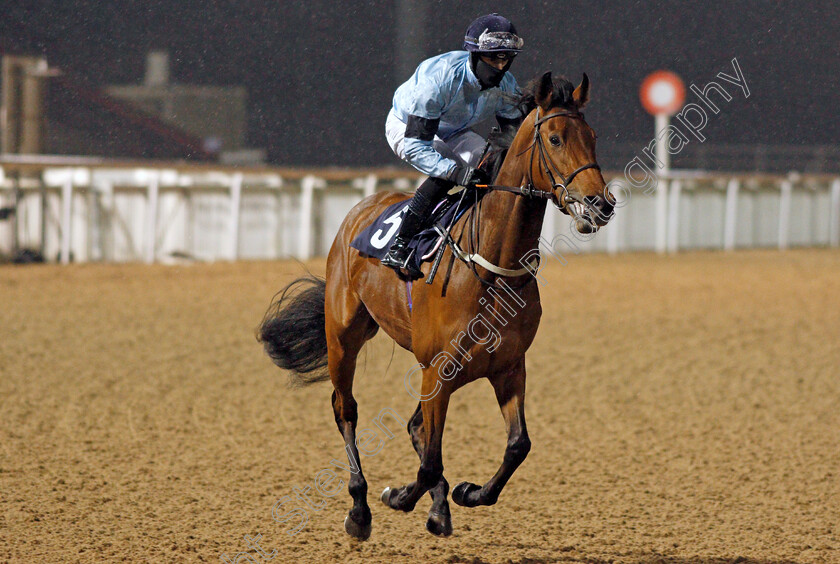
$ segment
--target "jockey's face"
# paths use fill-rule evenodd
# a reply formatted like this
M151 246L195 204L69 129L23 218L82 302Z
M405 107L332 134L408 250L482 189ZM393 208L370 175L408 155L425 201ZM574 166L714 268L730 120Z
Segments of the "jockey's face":
M500 53L495 55L482 55L480 59L487 64L499 70L503 69L513 57L508 56L503 58L498 55L508 55Z

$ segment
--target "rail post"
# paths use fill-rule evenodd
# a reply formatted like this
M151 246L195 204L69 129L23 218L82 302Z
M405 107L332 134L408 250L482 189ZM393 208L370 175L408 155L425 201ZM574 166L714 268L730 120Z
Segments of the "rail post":
M657 253L663 253L667 250L668 202L668 190L669 182L668 177L664 175L659 175L655 191L655 209L656 217L655 224L656 228L655 233L655 249Z
M231 177L230 194L230 212L229 227L230 229L229 238L230 243L229 258L232 262L238 260L241 205L241 199L243 180L243 173L236 173Z
M363 179L363 198L366 198L375 194L378 181L376 175L370 174Z
M778 224L778 246L780 250L784 250L788 248L789 244L789 231L792 193L792 182L788 179L781 181L780 190L779 221Z
M724 231L724 250L731 251L735 249L737 218L737 206L739 190L739 181L733 178L728 181L726 192Z
M67 176L62 186L61 240L60 253L61 264L69 264L70 258L72 235L72 210L73 188L73 174L69 170Z
M151 174L146 196L145 249L145 262L148 264L154 264L156 257L156 246L157 216L159 201L160 173L156 171Z
M677 179L671 182L668 204L668 221L667 234L668 232L667 251L670 253L677 253L679 244L679 223L680 201L682 184L681 180Z
M312 233L314 189L318 188L323 188L327 185L324 180L311 175L307 175L301 181L301 195L300 218L298 249L298 258L301 260L309 259L312 255L311 243Z

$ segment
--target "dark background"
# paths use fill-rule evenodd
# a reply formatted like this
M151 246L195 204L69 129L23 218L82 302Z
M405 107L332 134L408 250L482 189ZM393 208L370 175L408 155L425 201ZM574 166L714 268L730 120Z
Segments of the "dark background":
M409 76L396 53L398 3L312 0L302 3L247 0L206 2L175 0L119 2L50 0L29 2L3 0L0 12L0 49L10 53L44 53L52 65L66 69L96 85L142 82L147 51L162 48L170 52L173 82L243 85L249 90L249 145L268 148L269 161L286 165L385 165L398 163L384 140L384 123L394 89ZM720 71L732 74L731 58L738 59L752 94L747 100L734 85L724 85L734 97L704 130L710 144L836 144L840 141L838 73L840 7L836 1L805 2L729 1L529 1L511 2L414 2L420 25L408 39L420 46L411 67L430 55L461 48L464 30L473 18L494 10L512 19L527 44L511 69L520 84L549 68L577 82L585 70L594 84L587 119L599 134L599 158L604 166L616 166L628 147L642 147L652 139L653 122L638 102L638 87L643 77L655 69L667 68L702 87Z

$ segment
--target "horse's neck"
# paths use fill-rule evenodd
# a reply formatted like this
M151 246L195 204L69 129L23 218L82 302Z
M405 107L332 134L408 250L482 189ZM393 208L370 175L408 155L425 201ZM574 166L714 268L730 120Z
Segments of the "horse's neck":
M531 198L500 191L493 191L482 198L479 234L479 248L471 251L478 252L489 261L504 268L517 269L522 267L520 260L537 247L546 207L546 200L539 198ZM494 182L499 185L521 186L525 178L525 174L515 160L507 158Z

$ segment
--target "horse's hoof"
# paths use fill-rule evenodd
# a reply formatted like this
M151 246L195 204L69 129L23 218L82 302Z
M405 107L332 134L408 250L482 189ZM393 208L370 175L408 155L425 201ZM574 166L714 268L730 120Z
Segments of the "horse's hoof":
M344 527L346 532L353 537L362 540L366 540L370 537L372 528L371 523L367 523L366 525L360 525L348 516L344 519Z
M470 495L482 488L478 485L466 482L461 482L453 490L451 496L453 501L457 504L464 507L476 507L479 503L477 496L474 497Z
M410 512L414 510L415 504L413 503L409 505L403 498L402 500L400 496L401 488L394 488L386 487L380 496L380 499L384 505L392 509L405 512ZM391 503L391 499L394 499L394 503Z
M379 499L383 502L382 503L389 507L390 507L389 501L390 497L391 489L390 487L386 487L383 491Z
M426 527L429 532L435 535L444 537L452 535L453 530L451 522L451 516L437 513L430 513L426 523Z

